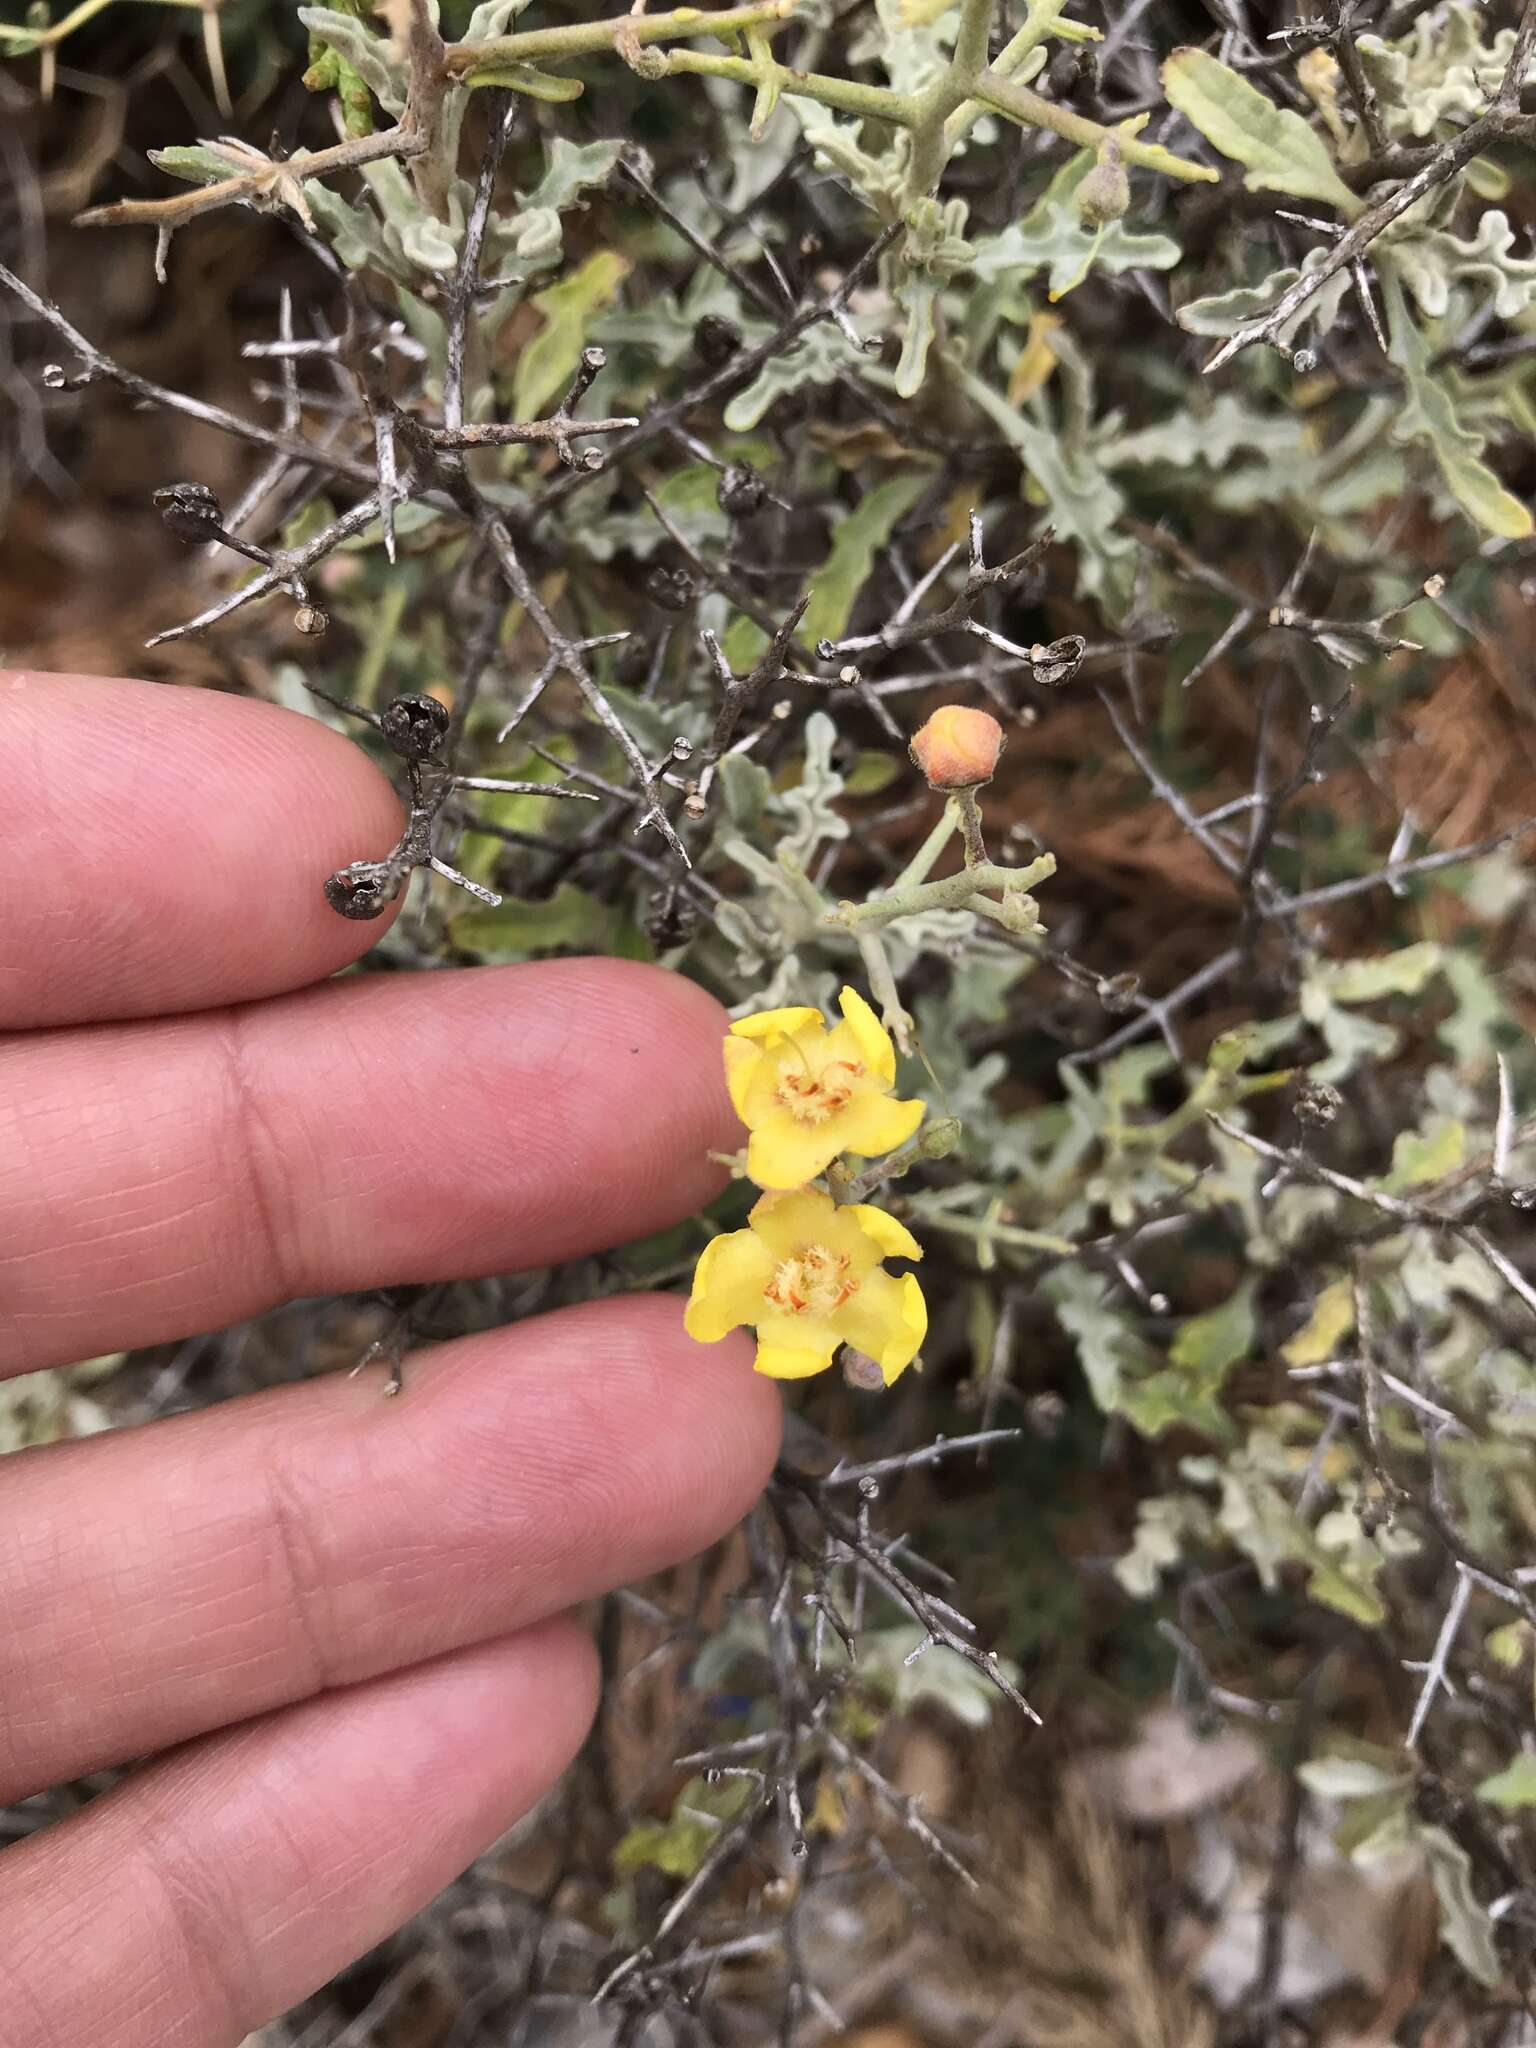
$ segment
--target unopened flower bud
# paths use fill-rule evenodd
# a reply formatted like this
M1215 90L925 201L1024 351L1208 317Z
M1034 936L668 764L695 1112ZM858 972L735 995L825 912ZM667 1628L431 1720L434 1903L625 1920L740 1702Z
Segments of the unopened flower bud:
M1077 187L1076 206L1079 218L1085 227L1098 230L1123 217L1129 208L1130 190L1118 138L1110 134L1099 147L1095 164Z
M932 788L939 790L976 787L991 780L1005 741L1003 728L990 713L962 705L946 705L935 711L911 741L910 754Z
M932 1120L923 1131L918 1142L918 1152L926 1159L938 1159L949 1155L958 1145L962 1132L962 1125L959 1117L943 1116Z
M195 482L184 482L154 490L153 501L160 510L163 522L169 531L182 541L192 544L217 539L222 528L223 514L219 499L208 486Z
M845 1383L853 1388L864 1391L880 1391L885 1385L884 1375L877 1360L851 1346L845 1346L842 1353L842 1370Z

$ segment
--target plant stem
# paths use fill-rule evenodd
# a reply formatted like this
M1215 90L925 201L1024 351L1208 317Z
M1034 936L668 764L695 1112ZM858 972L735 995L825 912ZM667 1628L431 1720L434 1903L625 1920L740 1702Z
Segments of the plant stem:
M847 903L826 914L826 921L858 934L862 927L883 925L900 917L934 909L969 907L973 897L982 889L997 888L1009 896L1023 893L1055 872L1055 857L1046 853L1024 868L1015 869L988 862L961 870L957 874L898 892L894 889L863 905Z
M709 12L689 7L654 16L627 13L604 20L559 25L450 47L445 65L450 76L458 76L483 66L574 57L613 49L620 40L643 46L732 33L751 27L772 28L785 22L794 11L795 0L764 0L759 4Z
M975 82L974 95L987 107L1022 124L1047 129L1082 147L1097 149L1111 134L1119 141L1124 160L1188 182L1220 182L1216 169L1182 159L1158 145L1142 144L1122 129L1107 128L988 69Z
M923 843L906 866L891 885L891 894L906 890L927 880L940 854L955 830L955 821L947 806Z

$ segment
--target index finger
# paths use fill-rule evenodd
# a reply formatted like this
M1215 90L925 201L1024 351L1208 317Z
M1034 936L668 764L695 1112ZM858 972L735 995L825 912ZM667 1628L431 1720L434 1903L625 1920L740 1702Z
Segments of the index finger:
M381 924L349 922L331 910L322 893L326 876L355 859L382 857L402 829L400 804L388 783L360 748L321 722L257 700L124 679L0 670L0 851L11 876L19 879L0 918L0 1030L138 1017L249 1000L305 986L358 958L377 938Z

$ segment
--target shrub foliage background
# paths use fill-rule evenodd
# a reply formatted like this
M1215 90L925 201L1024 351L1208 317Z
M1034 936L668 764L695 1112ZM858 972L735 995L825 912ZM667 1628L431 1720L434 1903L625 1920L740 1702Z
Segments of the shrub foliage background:
M866 0L613 17L516 1L287 8L240 0L210 12L11 10L4 87L18 165L7 255L14 531L46 530L92 435L149 393L184 483L159 509L179 540L247 542L167 555L141 453L112 479L114 531L156 565L146 657L99 621L96 665L257 692L340 724L408 779L413 831L332 899L360 915L411 883L409 906L362 971L600 951L664 961L741 1013L862 987L911 1033L903 1083L959 1128L866 1178L924 1244L932 1322L921 1370L882 1398L829 1379L805 1387L775 1490L712 1570L611 1603L604 1632L616 1690L658 1666L671 1687L646 1767L579 1783L553 1995L607 1991L624 2024L796 2040L840 1989L804 1941L817 1897L896 1856L912 1910L996 1881L986 1827L935 1829L889 1773L891 1731L917 1711L957 1717L1005 1780L1125 1731L1167 1685L1203 1719L1256 1729L1281 1783L1252 1977L1217 2005L1234 2038L1271 2024L1301 1834L1314 1820L1357 1860L1416 1856L1445 1945L1411 1995L1502 2026L1530 1973L1535 1405L1536 1062L1531 1051L1532 575L1534 13L1450 4L1273 9ZM736 1183L709 1219L609 1258L388 1304L306 1305L228 1340L9 1385L0 1424L16 1442L212 1397L304 1358L331 1362L626 1287L679 1288L711 1231L740 1225L751 1191ZM1027 876L879 905L942 817L905 744L940 702L991 708L1011 742L977 819L989 861ZM163 369L152 347L117 348L94 261L187 309L203 237L265 252L234 298L224 359ZM123 116L143 156L85 149L89 78L144 72ZM448 709L430 753L412 752L393 701L429 694ZM13 605L8 654L69 657L53 623ZM487 2025L531 1990L488 1964ZM935 1434L998 1431L980 1457L931 1452ZM1155 1959L1166 1912L1145 1889L1131 1900Z

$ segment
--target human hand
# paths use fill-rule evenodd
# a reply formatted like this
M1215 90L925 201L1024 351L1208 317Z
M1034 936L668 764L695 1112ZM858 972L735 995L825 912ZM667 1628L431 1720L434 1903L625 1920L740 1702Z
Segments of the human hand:
M403 1399L381 1399L382 1373L308 1381L155 1424L0 1459L0 1805L128 1758L155 1759L75 1817L0 1854L0 2033L10 2048L224 2048L299 1999L417 1910L538 1798L578 1749L596 1702L596 1657L566 1609L704 1546L745 1512L774 1457L780 1412L742 1334L711 1350L689 1343L674 1299L601 1300L411 1356ZM329 871L396 838L399 806L364 754L323 725L250 700L115 680L0 673L8 900L0 925L0 1376L219 1327L292 1297L535 1267L653 1231L690 1212L719 1185L705 1152L734 1140L718 1059L722 1015L696 987L637 964L595 960L319 983L379 935L333 915L320 890Z

